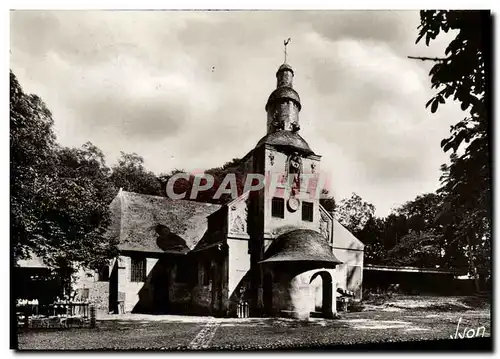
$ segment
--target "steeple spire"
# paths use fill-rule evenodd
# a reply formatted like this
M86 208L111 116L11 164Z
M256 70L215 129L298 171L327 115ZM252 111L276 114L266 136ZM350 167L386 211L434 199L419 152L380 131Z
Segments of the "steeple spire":
M288 40L284 40L284 64L286 64L287 58L287 45L290 43L291 39L291 38L286 39Z
M290 38L284 41L285 49L285 62L279 68L276 74L277 80L277 88L273 91L269 97L265 108L267 113L267 134L283 130L295 132L300 131L299 120L299 113L301 109L301 105L299 95L293 88L293 82L294 72L291 66L286 63L286 47L291 40Z

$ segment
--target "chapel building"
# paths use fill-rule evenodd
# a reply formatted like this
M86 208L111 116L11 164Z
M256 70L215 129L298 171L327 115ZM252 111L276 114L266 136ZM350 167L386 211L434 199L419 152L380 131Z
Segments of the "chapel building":
M241 161L239 167L244 173L258 173L268 178L277 178L276 186L267 186L257 191L250 191L223 205L137 194L121 190L111 204L112 224L110 234L118 240L119 256L100 272L89 277L81 275L75 285L80 294L97 303L99 312L126 312L201 314L235 316L239 303L248 303L251 316L290 316L300 318L315 316L332 317L336 311L336 298L342 290L353 291L356 300L361 300L363 257L364 245L326 211L319 203L319 178L321 158L300 135L299 113L302 107L299 95L293 86L294 70L286 63L278 68L276 89L270 95L265 106L267 121L262 121L268 132Z

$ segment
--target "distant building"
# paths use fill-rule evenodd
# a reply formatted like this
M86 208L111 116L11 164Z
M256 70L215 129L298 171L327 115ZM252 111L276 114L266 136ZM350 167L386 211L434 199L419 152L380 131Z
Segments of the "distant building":
M98 304L99 310L114 312L187 313L203 313L227 316L235 315L238 302L249 302L251 316L274 315L288 315L296 317L308 317L311 313L327 317L336 312L337 288L353 291L357 299L361 299L363 256L363 244L321 207L318 196L313 195L318 188L313 187L303 188L301 181L304 174L319 173L320 157L299 134L299 114L301 107L299 95L293 88L294 73L290 65L284 64L277 71L277 87L270 96L265 107L267 114L267 133L242 160L241 165L245 172L277 176L281 179L274 194L266 189L245 193L228 204L221 205L151 196L121 191L111 204L113 219L112 233L119 242L120 255L100 272L88 277L81 275L75 287ZM289 182L289 174L296 175L295 180Z
M60 278L52 272L50 268L44 263L42 259L32 254L30 259L17 261L12 269L12 278L14 285L14 293L15 299L33 300L37 299L41 305L49 304L53 302L57 296L62 296L62 284Z

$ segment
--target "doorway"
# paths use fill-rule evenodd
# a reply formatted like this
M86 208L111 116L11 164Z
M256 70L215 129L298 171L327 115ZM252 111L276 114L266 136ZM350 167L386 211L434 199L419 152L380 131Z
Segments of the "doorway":
M169 294L169 285L170 273L165 268L165 263L160 260L155 267L152 272L151 281L151 287L153 291L153 304L152 309L155 314L165 314L168 312Z
M333 315L332 307L333 297L333 281L332 277L330 273L326 271L321 271L316 273L311 277L310 282L310 287L312 298L314 301L314 310L312 315L319 316L327 318Z

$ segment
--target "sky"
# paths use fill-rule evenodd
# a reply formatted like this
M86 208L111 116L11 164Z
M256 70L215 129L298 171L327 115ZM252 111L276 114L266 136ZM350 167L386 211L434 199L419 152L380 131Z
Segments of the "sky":
M465 116L454 102L441 107L434 115L424 106L433 94L428 73L433 63L406 58L409 56L441 56L454 34L442 34L428 47L423 43L415 44L420 17L417 11L196 11L12 11L10 18L10 66L26 92L38 94L52 111L58 141L64 145L77 147L90 140L105 153L108 165L116 163L121 151L142 155L147 168L158 174L180 168L190 171L220 166L231 159L243 157L266 133L265 101L276 86L276 70L283 62L283 41L290 37L287 62L295 69L294 87L300 95L302 104L300 115L301 135L316 153L322 155L321 168L331 179L330 191L337 200L349 197L354 192L375 206L377 215L384 216L393 208L415 198L419 194L435 191L439 187L440 165L450 157L440 149L440 140L448 136L450 127Z

